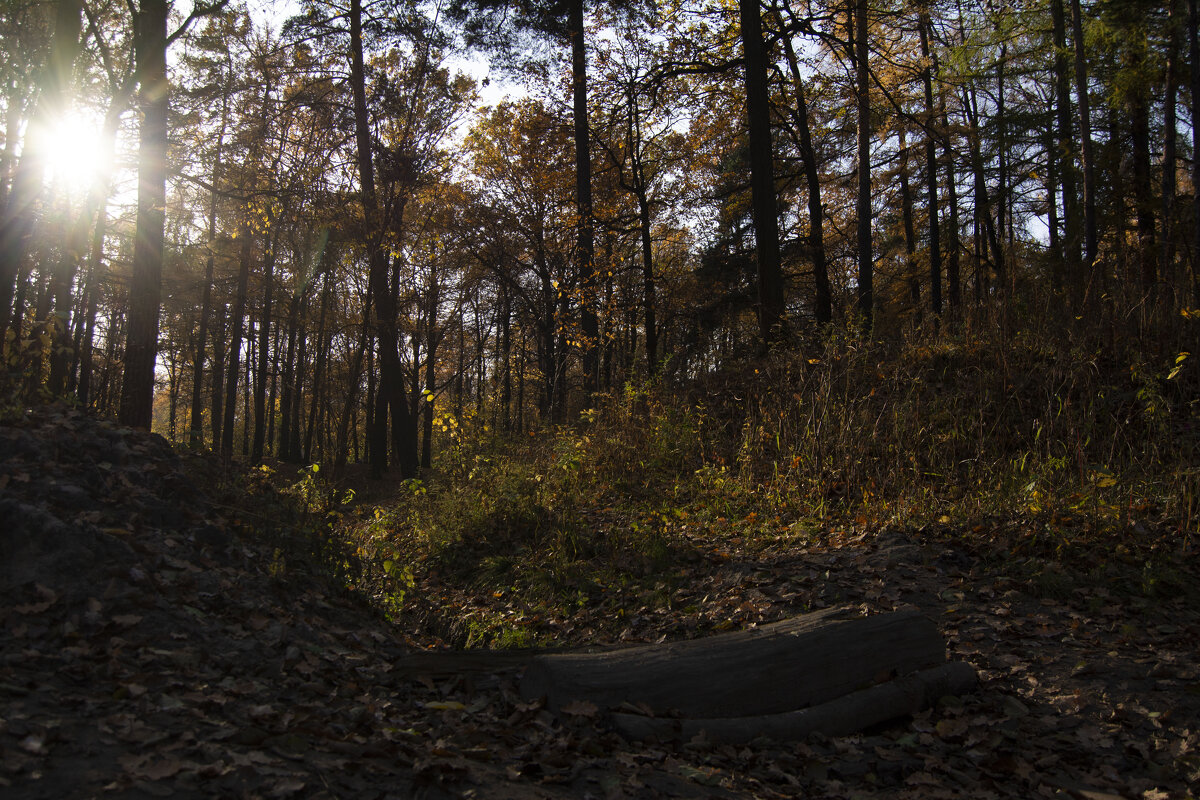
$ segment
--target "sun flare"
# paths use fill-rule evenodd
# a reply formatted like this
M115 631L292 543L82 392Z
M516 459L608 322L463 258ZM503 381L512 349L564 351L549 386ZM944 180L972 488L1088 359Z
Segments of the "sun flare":
M60 187L74 194L81 194L89 190L96 179L106 174L112 159L111 150L105 143L101 123L75 112L44 128L41 141L46 165L46 179L52 185Z

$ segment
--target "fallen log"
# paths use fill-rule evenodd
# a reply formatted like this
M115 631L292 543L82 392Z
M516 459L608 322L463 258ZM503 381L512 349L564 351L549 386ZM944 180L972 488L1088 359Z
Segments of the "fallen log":
M976 685L976 672L972 666L963 662L950 662L848 694L812 707L780 713L717 719L678 719L614 713L611 719L615 729L629 739L691 740L701 735L710 742L718 744L744 744L761 736L783 741L801 739L816 731L831 736L847 735L886 721L915 713L933 704L941 697L970 691Z
M702 638L602 653L545 655L532 658L519 687L526 700L542 697L553 711L574 700L587 700L609 710L626 703L694 719L758 716L810 707L901 675L938 666L945 662L945 645L934 623L913 609L861 618L850 607L825 610L752 629Z

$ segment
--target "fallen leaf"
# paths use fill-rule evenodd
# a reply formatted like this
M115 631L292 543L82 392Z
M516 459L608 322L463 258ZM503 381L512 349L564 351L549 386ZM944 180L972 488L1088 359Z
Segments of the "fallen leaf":
M149 764L132 773L137 777L142 777L153 781L160 780L171 777L178 773L184 766L184 762L174 759L169 759Z
M599 710L596 704L585 700L576 700L561 707L561 712L570 716L589 718L595 717Z
M20 741L18 746L26 752L35 755L44 755L46 751L44 736L37 734L30 734Z
M462 702L454 701L432 701L424 704L426 709L438 711L454 711L463 710L467 707Z
M303 790L306 785L304 781L297 778L283 778L267 795L278 798L289 797Z
M953 718L949 719L944 719L938 722L935 729L938 736L944 739L958 738L962 736L966 733L968 726L967 722L962 718Z

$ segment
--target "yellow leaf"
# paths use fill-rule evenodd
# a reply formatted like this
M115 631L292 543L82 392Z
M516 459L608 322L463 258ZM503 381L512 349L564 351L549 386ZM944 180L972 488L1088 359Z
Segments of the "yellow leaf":
M425 708L430 710L445 711L458 711L463 710L467 707L463 703L456 701L433 701L425 704Z

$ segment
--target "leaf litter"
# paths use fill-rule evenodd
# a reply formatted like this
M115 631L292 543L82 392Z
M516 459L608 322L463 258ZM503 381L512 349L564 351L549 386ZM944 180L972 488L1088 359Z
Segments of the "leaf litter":
M212 460L175 454L162 438L128 431L70 410L49 408L0 429L0 520L0 793L7 798L114 797L428 797L523 798L788 797L919 798L958 797L1186 798L1200 793L1200 615L1189 596L1143 599L1084 584L1051 598L997 569L985 551L928 530L871 532L804 547L785 544L766 550L692 531L697 552L722 554L693 561L666 605L642 605L614 590L566 618L537 621L568 646L648 642L750 626L849 601L874 612L916 605L938 622L953 657L973 662L983 679L977 692L863 735L732 747L704 741L630 744L606 729L600 708L576 701L558 718L516 694L519 658L494 669L424 670L418 654L439 643L435 635L390 624L369 606L329 583L279 580L271 574L272 547L200 487L214 487ZM506 600L430 582L420 589L468 612Z

